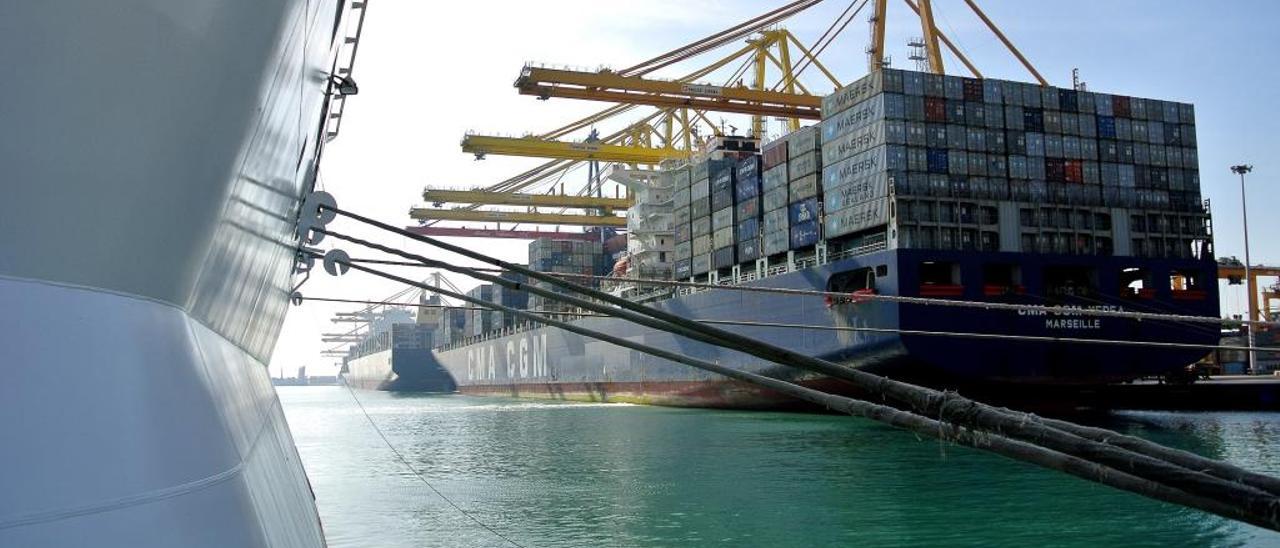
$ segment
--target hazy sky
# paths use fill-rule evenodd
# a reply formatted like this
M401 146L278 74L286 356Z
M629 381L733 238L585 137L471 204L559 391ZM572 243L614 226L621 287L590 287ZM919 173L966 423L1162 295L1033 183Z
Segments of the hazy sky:
M563 99L543 101L517 94L512 84L523 64L532 62L588 68L629 66L718 31L781 5L785 2L648 0L642 2L567 0L449 2L373 1L354 72L361 93L349 101L341 136L330 145L322 164L322 187L336 195L340 206L395 224L412 225L407 209L420 203L424 185L465 188L492 184L542 162L536 159L491 157L479 162L460 152L459 141L466 131L513 135L550 130L608 105ZM1227 167L1245 161L1257 168L1250 179L1251 249L1254 263L1280 263L1280 243L1270 235L1280 227L1274 214L1280 199L1272 190L1280 165L1268 160L1280 144L1280 76L1274 56L1280 53L1280 38L1270 26L1280 17L1280 3L1263 1L1208 2L1185 0L1033 2L1022 0L986 0L981 6L1053 85L1070 87L1072 69L1078 67L1090 90L1195 103L1203 195L1212 201L1218 256L1242 255L1239 182ZM272 373L308 365L310 374L332 373L333 359L320 358L320 332L348 331L350 325L329 323L333 312L354 307L309 302L291 311L272 360ZM988 78L1032 79L960 0L934 0L937 23ZM866 74L867 7L820 58L845 83ZM307 296L381 300L401 287L353 272L344 277L315 276L301 290ZM898 68L910 68L906 40L921 33L906 4L890 1L888 51ZM811 44L849 3L845 0L829 0L784 24L806 44ZM508 260L524 262L527 241L457 240ZM431 249L338 221L333 228L442 258ZM1223 291L1224 311L1240 311L1245 293L1235 286ZM815 90L831 90L812 70L801 79ZM654 74L674 78L696 66L684 63ZM731 51L726 48L698 59L699 66ZM429 271L405 268L395 271L418 279ZM963 67L948 55L947 70L958 75ZM339 246L358 258L375 256L349 246ZM565 179L571 188L585 180L580 173ZM600 124L606 134L626 124ZM722 116L736 127L747 128L743 120ZM453 281L465 289L476 283L454 277Z

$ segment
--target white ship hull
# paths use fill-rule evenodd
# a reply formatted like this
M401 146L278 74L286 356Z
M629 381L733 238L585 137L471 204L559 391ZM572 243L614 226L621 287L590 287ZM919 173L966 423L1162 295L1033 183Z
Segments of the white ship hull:
M324 546L312 495L265 366L287 310L295 242L291 235L299 199L312 183L338 6L334 0L279 0L246 4L214 1L69 1L0 3L0 44L10 68L0 104L0 166L0 367L5 367L0 406L0 546Z

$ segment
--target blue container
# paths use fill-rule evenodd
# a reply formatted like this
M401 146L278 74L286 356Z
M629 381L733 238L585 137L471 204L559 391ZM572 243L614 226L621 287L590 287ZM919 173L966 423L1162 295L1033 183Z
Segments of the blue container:
M683 259L675 262L673 269L674 277L677 279L683 279L691 277L692 273L691 263L691 259Z
M1023 113L1024 119L1024 130L1028 132L1044 132L1044 122L1043 111L1038 108L1025 108Z
M735 183L735 192L736 200L740 202L749 199L759 196L761 192L761 178L757 175L746 177L739 176Z
M736 239L740 244L749 240L756 240L759 234L760 219L752 218L741 221L737 226L737 232Z
M1096 116L1097 134L1098 138L1106 138L1113 139L1117 137L1115 117L1111 116Z
M1076 91L1072 90L1061 89L1059 92L1059 106L1060 110L1068 112L1075 112L1079 110L1078 105L1078 95Z
M788 218L790 226L795 226L809 222L816 223L818 219L818 201L817 197L812 197L796 203L789 204L788 209Z
M734 179L732 170L722 170L720 174L710 179L710 191L713 195L718 192L732 192Z
M791 249L798 249L816 244L819 238L819 223L815 220L801 224L791 226L790 231Z
M736 264L735 255L736 248L731 246L714 250L712 254L712 267L718 269L731 267Z
M675 225L674 233L675 241L678 243L687 242L691 240L691 225L687 223L679 223Z
M760 244L758 239L754 238L750 240L737 243L737 262L742 263L757 260L760 256Z
M708 179L714 182L718 178L724 173L728 172L731 178L735 165L734 159L720 159L718 160L707 160L708 175Z
M744 180L753 178L758 179L761 173L760 164L760 157L754 155L738 161L735 168L738 180Z
M713 191L711 197L711 208L714 212L734 205L733 194L731 189L726 189L722 191Z
M747 200L741 201L735 205L735 218L741 220L760 217L759 198L752 198Z
M930 173L947 173L949 165L949 156L947 150L943 149L930 148L926 150L927 158L927 168Z

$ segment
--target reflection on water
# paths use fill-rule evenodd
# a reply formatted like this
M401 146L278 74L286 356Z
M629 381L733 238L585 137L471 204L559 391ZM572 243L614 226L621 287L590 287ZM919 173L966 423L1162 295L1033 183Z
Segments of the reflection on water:
M481 521L526 546L666 546L681 545L838 546L1030 545L1075 546L1280 546L1280 534L1134 496L1052 472L847 417L773 413L694 410L603 404L568 404L454 396L404 396L362 391L356 393L384 433L435 487ZM499 546L502 541L458 513L403 468L370 427L345 389L340 387L280 387L281 398L317 497L330 546ZM1280 415L1259 413L1199 413L1132 412L1109 417L1105 426L1228 460L1254 470L1280 475Z

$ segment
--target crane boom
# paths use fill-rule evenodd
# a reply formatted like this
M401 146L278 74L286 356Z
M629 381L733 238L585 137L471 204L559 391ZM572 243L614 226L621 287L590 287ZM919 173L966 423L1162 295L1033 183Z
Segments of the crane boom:
M517 205L537 207L598 208L612 209L626 209L634 203L631 198L613 198L559 194L536 194L479 190L455 190L426 188L423 193L423 199L429 203L457 203L503 205Z
M592 160L623 163L655 165L665 159L686 156L688 152L670 148L657 148L620 145L597 142L570 142L545 140L534 137L507 137L476 135L466 135L461 143L463 152L475 154L478 159L491 154L572 160Z
M638 104L672 108L685 107L701 110L806 119L820 120L820 97L816 96L735 86L720 86L687 82L648 79L638 76L624 76L608 70L595 72L533 67L525 67L514 85L521 94L544 98L556 97Z
M566 225L615 227L626 227L626 221L624 217L608 215L603 216L576 214L561 214L526 212L469 210L461 209L446 209L414 208L409 211L412 218L423 220L435 220L520 223Z
M601 237L598 233L525 230L489 229L430 226L415 226L406 228L408 231L427 236L450 237L508 238L513 239L525 239L530 240L544 238L563 240L599 241Z

